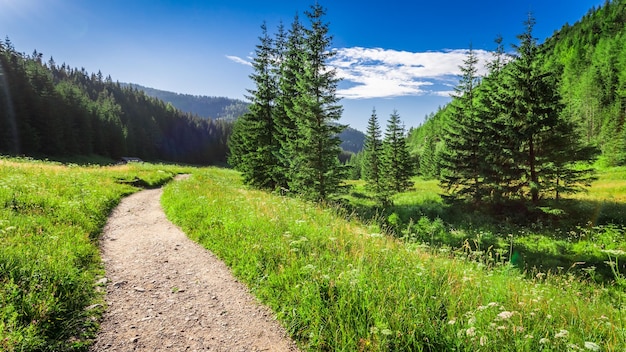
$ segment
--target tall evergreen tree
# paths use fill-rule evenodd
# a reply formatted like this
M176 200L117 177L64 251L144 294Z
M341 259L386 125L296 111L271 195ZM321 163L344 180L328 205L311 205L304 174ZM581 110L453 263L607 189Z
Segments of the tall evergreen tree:
M404 126L401 122L399 114L394 110L387 122L387 126L383 143L382 164L381 170L384 177L384 191L387 192L386 196L390 198L391 194L405 191L413 185L411 178L413 170L410 156L406 142L406 134Z
M279 146L276 136L276 128L274 122L274 107L277 94L277 86L273 70L274 49L272 40L267 31L266 23L261 26L262 32L260 42L256 47L253 63L254 73L249 76L254 81L256 88L248 90L250 95L248 98L251 102L248 113L237 121L237 127L234 131L237 135L233 136L231 144L231 161L238 170L242 172L244 182L260 188L273 189L277 184L278 161L277 157Z
M499 98L500 108L508 112L504 117L506 138L516 143L505 151L510 154L519 170L519 184L522 195L529 194L533 203L538 203L541 193L549 190L556 174L563 175L566 170L572 170L574 162L586 160L589 153L574 153L566 156L558 147L561 139L572 140L578 139L572 124L567 123L560 114L563 107L555 78L543 70L540 64L538 47L532 32L535 22L534 16L530 15L525 23L526 31L517 37L520 41L519 46L515 46L517 57L507 67L502 78L502 87ZM555 174L555 163L559 164L559 172Z
M277 186L283 189L289 189L289 183L298 172L295 162L297 156L302 152L301 141L298 134L297 122L298 116L295 106L296 100L299 95L297 83L297 78L304 74L305 51L304 40L304 28L297 13L287 34L280 25L276 40L276 67L278 79L278 92L274 117L275 124L277 128L277 136L280 146L277 157L279 169L278 176L282 175L277 181Z
M442 183L445 189L455 197L468 198L475 202L481 201L485 195L484 182L485 156L487 152L484 148L484 140L485 124L478 113L475 96L477 87L479 83L478 70L478 59L471 46L463 65L459 67L461 71L461 77L458 85L455 89L454 99L451 105L451 114L445 137L445 151L442 157L443 178Z
M293 158L292 167L296 172L289 182L289 188L296 191L309 199L324 200L339 192L347 170L339 163L340 141L338 135L345 127L337 123L341 116L342 108L338 103L339 99L336 95L336 89L339 81L334 70L327 66L327 62L335 53L330 50L332 37L328 33L329 29L328 24L323 21L325 10L318 3L305 13L312 28L305 28L304 55L304 70L296 76L297 95L294 99L293 113L297 128L297 137L300 143L301 150Z
M382 171L382 155L383 149L382 138L382 134L375 109L374 108L368 122L367 129L363 153L364 153L363 164L362 168L363 172L363 178L366 182L366 187L374 194L378 201L384 204L388 203L389 199L386 189Z

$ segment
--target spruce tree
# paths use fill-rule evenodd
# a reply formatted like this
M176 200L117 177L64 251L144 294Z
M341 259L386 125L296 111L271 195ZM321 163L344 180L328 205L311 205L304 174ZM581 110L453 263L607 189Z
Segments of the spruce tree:
M481 84L477 87L476 96L477 113L482 124L483 129L482 133L483 151L484 149L483 187L485 195L489 197L492 202L498 203L512 195L517 194L520 188L519 183L520 168L512 155L517 143L508 137L506 131L506 118L507 110L501 102L501 97L505 95L505 89L501 83L503 75L502 71L507 61L507 55L504 50L502 36L497 36L495 40L497 46L494 52L492 61L486 64L489 70L486 77L481 80Z
M406 135L404 126L401 122L398 112L394 110L387 122L387 126L383 143L382 164L381 168L383 180L384 195L387 200L393 193L403 192L412 187L413 183L410 179L412 175L413 169L410 156L406 142Z
M382 134L375 109L374 108L368 122L367 129L363 152L364 156L362 169L363 171L363 178L366 182L366 188L373 193L375 197L380 203L385 204L389 201L384 182L382 171L382 154L383 150L382 141Z
M296 156L302 153L301 141L299 137L297 125L298 115L295 108L296 99L299 95L297 82L297 78L304 74L305 51L304 42L304 28L296 13L290 29L286 34L280 25L276 40L276 67L278 79L278 91L274 116L274 122L277 129L277 136L280 146L277 156L278 160L278 171L277 186L284 190L288 190L290 186L290 180L295 179L297 173Z
M272 70L273 61L273 42L268 33L265 23L261 26L262 32L260 42L256 47L253 63L254 72L249 76L254 82L257 89L249 89L250 111L237 121L237 125L233 132L231 147L231 161L238 170L242 172L244 182L260 188L271 189L275 188L277 184L276 176L278 168L277 152L279 145L276 136L276 130L274 122L274 108L277 92L275 77Z
M327 66L327 62L335 53L330 50L332 37L328 33L329 26L322 21L326 11L318 3L305 13L312 28L305 28L304 53L304 70L296 75L296 95L293 100L293 108L291 112L297 127L296 137L299 143L297 153L293 154L292 167L295 172L289 181L289 188L301 194L306 198L317 200L325 200L341 190L341 185L346 175L346 169L339 163L340 141L338 134L346 127L337 123L341 116L342 108L338 103L339 99L336 95L336 89L339 81L336 77L336 72Z
M542 193L549 191L552 185L559 184L566 187L562 182L577 183L576 179L582 175L565 180L562 176L574 170L574 164L578 161L589 161L590 153L567 153L563 153L564 141L571 141L579 139L572 125L561 117L563 107L556 80L551 73L545 72L541 66L538 46L532 32L535 22L534 16L530 15L525 23L526 31L518 37L520 44L515 47L518 56L504 70L498 97L499 109L508 112L503 116L504 136L513 143L504 150L514 160L518 173L518 183L521 196L529 195L532 202L537 205ZM583 174L590 175L591 169Z
M485 195L484 183L485 155L488 151L484 150L484 135L485 127L477 108L475 96L479 80L477 72L478 59L471 46L463 65L459 67L462 74L458 85L455 89L454 100L450 106L451 112L449 121L444 139L446 147L442 159L443 176L442 185L453 197L470 199L474 202L480 202Z

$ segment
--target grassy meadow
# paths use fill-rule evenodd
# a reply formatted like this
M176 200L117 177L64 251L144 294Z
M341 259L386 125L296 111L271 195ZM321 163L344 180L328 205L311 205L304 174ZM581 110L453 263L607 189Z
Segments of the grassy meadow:
M617 274L615 282L594 280L564 268L556 269L528 268L510 263L523 237L534 244L535 238L545 238L545 244L540 243L541 250L553 245L554 225L540 225L508 233L516 227L513 220L499 227L485 215L459 228L461 221L476 214L446 209L437 195L436 183L432 181L417 182L415 191L397 195L395 208L390 212L377 211L357 183L348 201L355 205L352 213L242 187L237 172L210 168L198 171L191 179L167 185L162 201L169 218L182 227L187 234L220 257L260 300L269 305L303 349L318 351L478 351L623 351L626 347L626 302L623 277ZM490 235L495 241L503 237L506 248L482 247L482 238ZM606 199L593 191L584 198L592 204ZM623 235L614 248L616 254L623 250ZM399 238L383 234L383 230L395 230ZM621 183L617 175L614 182L603 178L599 182ZM552 211L566 220L563 212ZM451 244L458 239L459 248Z
M413 190L396 196L393 209L378 210L357 181L339 209L244 188L237 172L218 168L185 168L165 165L81 166L31 160L2 158L0 162L0 292L0 351L85 351L98 328L97 320L105 309L98 239L109 213L121 198L142 188L166 184L176 173L193 173L191 179L167 184L162 202L168 216L191 237L218 255L260 300L271 307L302 349L316 351L576 351L622 351L626 349L626 284L623 267L626 178L626 168L603 170L589 193L538 210L542 215L535 222L519 225L524 215L488 214L445 206L438 195L437 181L418 180Z
M20 159L0 158L0 261L0 351L61 351L84 350L97 329L97 319L104 310L102 292L97 283L103 274L98 248L98 239L109 213L121 198L144 187L156 187L172 179L174 174L183 171L182 168L162 165L136 164L110 167L65 165L59 163Z

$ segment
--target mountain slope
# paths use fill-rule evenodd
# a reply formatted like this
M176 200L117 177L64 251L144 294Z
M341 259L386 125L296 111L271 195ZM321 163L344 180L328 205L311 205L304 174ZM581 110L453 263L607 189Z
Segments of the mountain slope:
M241 100L224 97L219 97L199 96L165 91L130 83L124 83L123 86L128 86L143 91L147 95L171 104L179 110L197 115L204 118L221 119L231 121L246 113L250 104Z

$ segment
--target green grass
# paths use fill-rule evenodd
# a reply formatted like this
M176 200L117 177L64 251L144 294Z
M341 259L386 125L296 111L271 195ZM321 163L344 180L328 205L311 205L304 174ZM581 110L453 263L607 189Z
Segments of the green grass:
M340 211L290 198L280 197L242 187L237 173L221 169L204 169L188 180L168 185L162 199L168 217L181 226L188 235L210 249L231 267L235 275L250 286L254 293L274 310L289 332L304 349L330 351L440 351L447 350L470 351L511 351L626 350L626 310L624 293L568 274L538 272L528 280L512 266L498 262L488 265L473 258L454 256L450 248L441 248L438 253L417 243L408 243L379 233L378 226L364 224ZM435 198L428 209L436 211ZM364 200L357 190L353 197Z
M95 281L103 274L98 249L98 238L110 212L122 197L138 190L126 181L140 181L142 185L155 187L170 180L181 168L144 164L110 167L65 165L28 159L16 159L0 158L0 266L0 351L58 351L85 350L97 328L96 320L103 310L102 293L98 293Z

